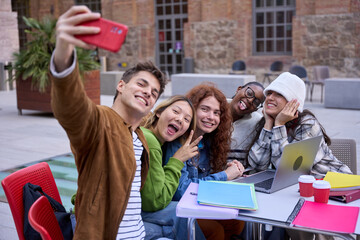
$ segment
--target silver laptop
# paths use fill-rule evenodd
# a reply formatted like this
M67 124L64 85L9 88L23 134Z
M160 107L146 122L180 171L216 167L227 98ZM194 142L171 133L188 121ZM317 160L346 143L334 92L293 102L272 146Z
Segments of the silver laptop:
M319 148L320 142L323 136L318 136L312 138L288 144L284 147L282 155L276 170L271 169L260 172L247 177L238 178L232 181L244 183L254 183L255 189L257 191L267 193L272 193L279 190L297 183L299 175L304 175L309 174Z

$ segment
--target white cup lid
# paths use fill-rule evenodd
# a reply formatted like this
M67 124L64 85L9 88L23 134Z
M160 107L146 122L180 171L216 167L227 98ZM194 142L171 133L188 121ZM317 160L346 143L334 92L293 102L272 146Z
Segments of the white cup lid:
M304 183L313 183L315 180L314 176L310 175L301 175L300 177L299 175L298 181Z
M331 186L329 182L322 180L318 180L313 183L313 187L319 189L326 189L331 188Z

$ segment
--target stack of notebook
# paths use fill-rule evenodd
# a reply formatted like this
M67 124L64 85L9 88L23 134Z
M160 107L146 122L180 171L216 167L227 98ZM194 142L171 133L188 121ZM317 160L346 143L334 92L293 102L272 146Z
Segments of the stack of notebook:
M226 181L200 181L199 184L198 197L197 199L200 204L216 206L232 208L247 210L257 210L258 208L255 193L254 185L252 184L241 183Z
M248 210L256 210L258 207L255 195L254 184L248 184L220 181L200 181L200 183L191 183L177 205L176 214L178 217L182 217L191 218L189 217L208 219L235 219L238 215L239 209Z
M190 184L186 191L180 200L177 206L176 210L176 214L178 217L191 218L215 219L233 219L237 217L239 212L237 209L229 208L224 208L220 207L210 206L199 204L197 200L198 192L198 188L199 184L195 183L190 183Z
M328 172L325 177L324 180L328 181L330 183L331 187L330 195L330 199L347 203L355 200L360 199L360 175L345 174L341 173L332 172Z

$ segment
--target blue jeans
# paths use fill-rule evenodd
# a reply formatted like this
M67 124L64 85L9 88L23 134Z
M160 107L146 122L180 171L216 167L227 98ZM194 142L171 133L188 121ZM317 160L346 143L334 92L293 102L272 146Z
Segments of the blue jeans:
M142 212L142 220L143 218L146 234L145 240L159 239L159 237L163 237L173 239L178 239L180 240L187 239L187 218L182 218L176 217L176 207L178 202L172 201L167 207L161 210L154 212ZM200 228L196 222L196 240L206 240Z
M73 235L75 232L76 220L74 212L73 213L72 209L70 209L70 214L71 212L70 219L71 220Z

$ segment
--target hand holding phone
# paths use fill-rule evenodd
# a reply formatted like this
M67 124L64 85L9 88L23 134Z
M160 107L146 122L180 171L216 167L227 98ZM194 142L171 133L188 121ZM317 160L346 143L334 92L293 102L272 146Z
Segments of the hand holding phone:
M110 51L115 52L119 51L126 37L129 28L125 25L108 20L107 19L99 18L99 19L82 23L79 25L86 26L91 26L98 27L102 30L97 34L75 35L76 38L80 39L85 42Z

